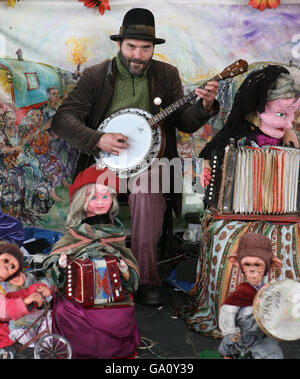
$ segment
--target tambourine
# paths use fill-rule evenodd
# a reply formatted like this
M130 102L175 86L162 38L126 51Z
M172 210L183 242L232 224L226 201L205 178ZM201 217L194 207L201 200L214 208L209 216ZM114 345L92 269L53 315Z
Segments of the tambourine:
M253 311L255 319L258 325L263 332L270 337L274 338L281 341L291 341L300 339L300 283L297 281L289 279L284 279L282 280L277 280L264 285L256 294L253 304Z

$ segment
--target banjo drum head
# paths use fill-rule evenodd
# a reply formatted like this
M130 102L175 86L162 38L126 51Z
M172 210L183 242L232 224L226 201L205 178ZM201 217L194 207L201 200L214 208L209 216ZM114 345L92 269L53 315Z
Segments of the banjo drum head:
M100 152L98 157L95 157L97 165L100 167L107 167L118 174L119 176L124 178L136 175L147 169L151 165L150 161L157 156L160 150L161 142L160 128L152 129L147 120L153 116L149 112L134 108L122 110L110 116L99 126L98 131L109 133L121 133L128 137L127 142L130 146L118 155L115 155L103 152Z
M253 304L253 310L254 316L258 325L263 332L269 336L282 341L291 341L300 339L300 283L291 279L284 279L282 280L277 280L264 285L256 294Z

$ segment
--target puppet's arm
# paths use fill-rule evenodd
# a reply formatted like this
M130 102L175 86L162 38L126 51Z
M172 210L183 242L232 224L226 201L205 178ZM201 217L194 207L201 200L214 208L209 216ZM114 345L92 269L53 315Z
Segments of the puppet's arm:
M130 275L129 271L128 266L125 262L125 261L121 259L118 263L119 270L126 281L130 280L129 279Z
M283 137L283 141L285 145L290 146L292 147L291 143L292 141L293 147L298 148L299 148L299 142L295 132L294 129L285 129L285 132Z
M13 299L6 298L6 296L0 294L0 317L1 321L8 321L12 319L15 320L24 316L29 313L29 312L23 300L24 299L19 298Z
M35 283L27 288L17 291L7 293L5 297L1 295L0 300L0 318L3 320L16 320L28 314L29 312L27 306L35 302L37 306L41 306L43 301L46 297L50 296L51 292L49 288L45 284L41 283Z
M210 161L208 160L204 160L203 170L201 171L200 176L200 182L203 188L207 187L208 186L210 182L212 177L211 176L211 170Z
M236 326L235 320L238 312L241 307L240 306L236 306L224 304L220 309L219 316L219 327L222 332L223 336L230 336L232 341L237 343L239 339L236 337L240 336L240 328Z
M19 298L24 299L32 294L32 293L37 292L45 292L40 289L43 288L44 288L47 293L46 292L46 296L42 295L45 297L49 296L50 294L50 290L45 284L41 283L34 283L28 287L17 291L9 292L6 294L6 298L9 299L15 299Z

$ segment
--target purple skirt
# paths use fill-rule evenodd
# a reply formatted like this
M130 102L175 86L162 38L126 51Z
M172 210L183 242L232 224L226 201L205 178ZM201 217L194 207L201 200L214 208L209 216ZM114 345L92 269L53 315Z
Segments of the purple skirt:
M135 310L133 305L129 306L97 309L95 308L85 308L75 301L56 299L54 304L53 323L53 333L64 336L69 342L72 348L72 358L79 359L100 359L123 358L130 357L135 354L136 348L140 343L140 337L137 323L135 317Z

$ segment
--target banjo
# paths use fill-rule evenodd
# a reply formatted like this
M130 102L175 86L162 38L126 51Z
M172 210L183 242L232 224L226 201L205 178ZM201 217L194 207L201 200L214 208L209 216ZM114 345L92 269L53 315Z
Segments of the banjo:
M100 168L106 167L113 171L121 178L127 178L138 175L149 168L153 163L155 158L160 158L164 152L165 142L165 136L160 123L167 117L190 101L197 97L195 90L190 92L161 111L153 116L151 113L137 108L126 108L112 114L101 123L97 130L106 133L121 133L127 136L129 147L116 155L104 152L100 150L94 154L96 165ZM201 85L200 88L204 88L209 81L218 81L234 77L247 71L248 69L248 63L240 59L224 69L223 71Z

